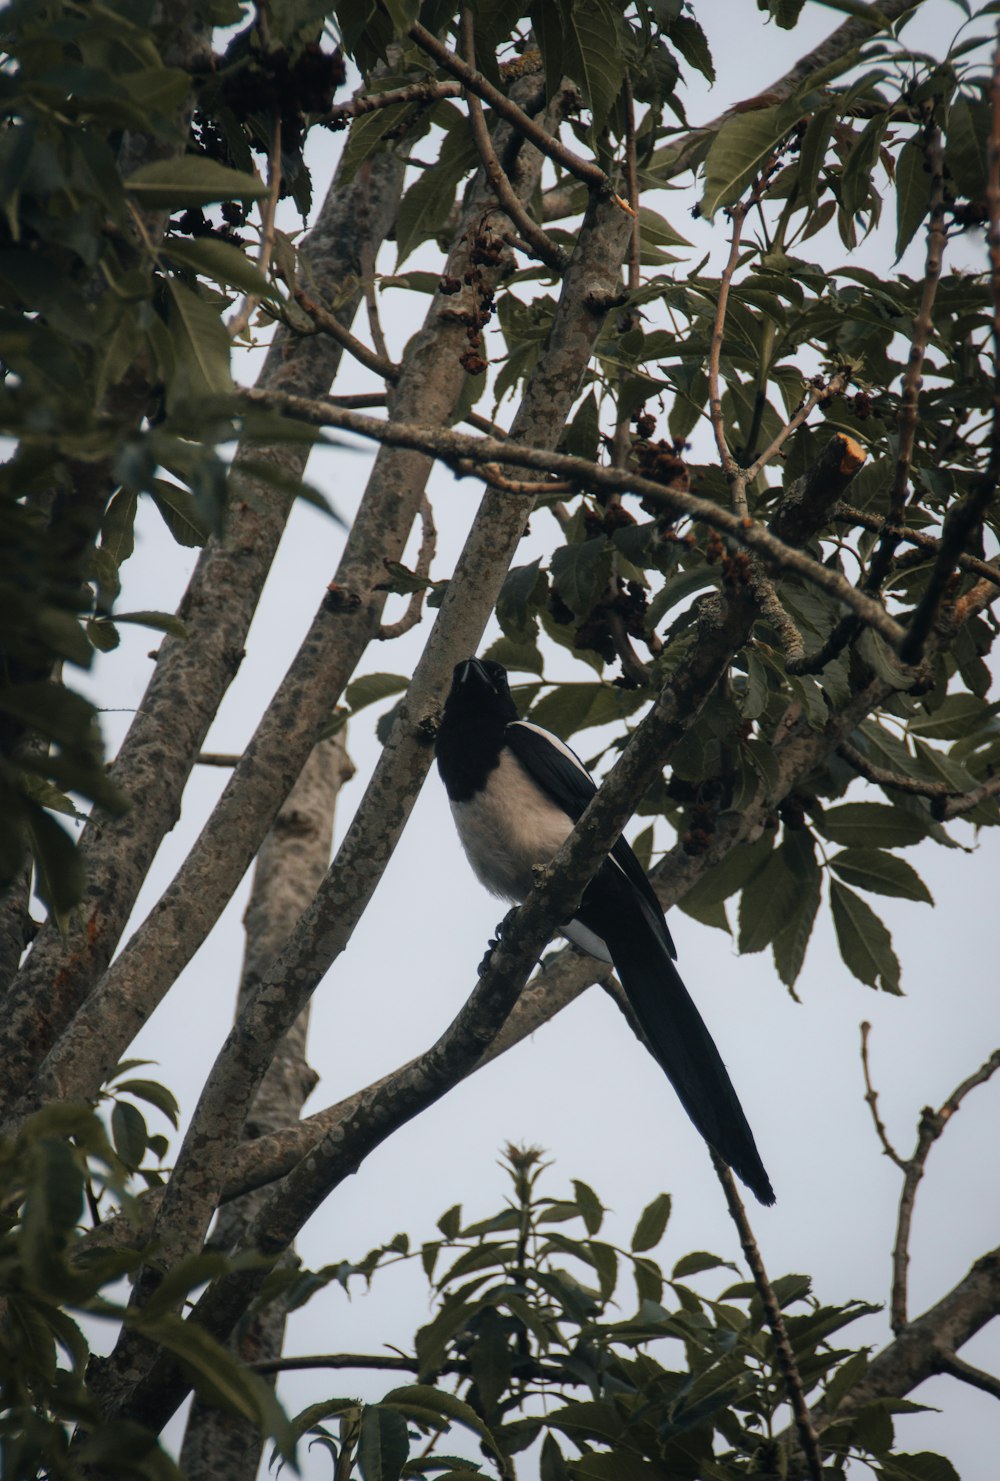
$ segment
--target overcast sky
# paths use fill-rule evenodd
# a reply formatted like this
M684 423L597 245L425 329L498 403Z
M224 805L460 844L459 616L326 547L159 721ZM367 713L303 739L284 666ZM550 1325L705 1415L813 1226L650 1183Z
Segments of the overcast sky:
M933 892L936 907L868 896L893 931L906 996L898 1000L864 988L844 968L824 909L793 1001L776 976L769 953L739 959L729 938L673 913L681 970L720 1044L777 1193L775 1208L750 1212L770 1273L809 1272L822 1301L886 1301L900 1175L879 1150L865 1105L858 1049L860 1019L873 1022L871 1051L883 1118L904 1156L912 1150L921 1106L939 1103L999 1042L995 934L998 839L953 825L968 853L925 844L907 852ZM739 1259L738 1245L704 1148L663 1077L602 992L591 991L537 1035L467 1082L374 1154L306 1226L299 1250L307 1265L354 1257L404 1229L419 1245L444 1209L459 1200L476 1217L496 1211L508 1191L496 1154L507 1140L538 1143L554 1160L547 1191L557 1194L582 1177L612 1209L606 1235L626 1245L641 1207L663 1188L673 1193L674 1211L659 1257L667 1267L692 1248ZM466 997L499 910L467 870L436 771L432 773L367 916L314 999L309 1058L322 1078L306 1110L334 1102L429 1046ZM1000 1216L996 1147L1000 1078L974 1093L931 1155L913 1224L910 1311L917 1314L944 1293L997 1238ZM302 503L295 509L251 633L246 659L222 707L206 749L241 751L301 640L338 560L343 535L334 523ZM241 955L247 879L211 936L130 1051L154 1059L188 1115L230 1023ZM762 89L838 22L837 13L811 2L793 34L764 26L752 0L698 5L719 72L713 91L694 78L686 100L693 124ZM414 1330L428 1317L426 1285L414 1267L380 1276L370 1296L326 1290L291 1320L286 1353L411 1347ZM944 1411L898 1421L906 1449L941 1449L968 1481L995 1477L1000 1430L996 1400L941 1378L913 1396ZM153 511L143 512L119 607L174 609L198 554L172 546ZM147 683L155 634L122 627L122 644L81 683L102 704L109 745L115 747ZM139 922L177 869L225 782L224 772L198 767L185 796L182 819L164 844L135 913ZM441 538L433 576L448 575L479 501L479 484L437 471L430 488ZM349 520L363 489L372 453L329 450L315 457L308 473ZM316 1372L283 1379L280 1392L291 1411L334 1393L379 1398L395 1378ZM337 834L341 836L378 755L372 710L352 725L348 745L359 772L341 796ZM651 203L716 261L726 248L726 225L690 221L691 192L674 191ZM408 638L370 649L360 671L411 672L427 632L426 621ZM912 44L942 48L963 17L951 0L927 0ZM398 355L417 322L403 294L383 294L383 321L391 351ZM995 1324L962 1350L967 1360L1000 1371L1000 1332ZM312 145L320 199L342 137L318 131ZM846 1340L882 1345L889 1327L883 1315L848 1328ZM521 558L528 561L553 538L542 513ZM366 373L345 364L337 390L371 389ZM328 1477L328 1457L303 1456L306 1477ZM548 677L581 677L559 653ZM892 258L884 243L863 260L887 270ZM437 254L425 249L406 265L437 267ZM578 749L592 755L600 737L588 731ZM388 247L378 267L391 272L396 249ZM968 243L963 261L978 262L978 244Z

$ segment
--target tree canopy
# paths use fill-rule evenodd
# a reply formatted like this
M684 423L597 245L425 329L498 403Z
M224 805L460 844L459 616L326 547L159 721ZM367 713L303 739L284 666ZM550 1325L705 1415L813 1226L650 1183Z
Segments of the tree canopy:
M769 1279L730 1178L719 1171L748 1265L696 1251L663 1272L653 1256L671 1212L667 1193L647 1205L628 1249L601 1237L604 1205L585 1181L551 1198L537 1150L509 1147L510 1200L496 1217L468 1220L454 1207L418 1250L435 1304L394 1389L373 1405L339 1397L288 1420L263 1375L279 1364L285 1315L320 1291L417 1256L411 1236L313 1272L293 1265L303 1223L392 1134L470 1075L610 974L566 946L531 977L538 957L627 820L662 903L762 954L794 994L818 920L830 919L844 970L868 988L899 995L906 956L884 920L886 898L934 904L905 850L926 842L953 851L1000 822L1000 704L990 696L1000 572L1000 65L992 6L837 3L826 39L708 123L687 117L686 80L716 77L704 12L679 0L443 5L440 1L18 0L7 9L0 89L0 417L9 452L0 472L0 940L5 1303L0 1337L5 1475L253 1476L266 1435L289 1464L306 1431L328 1448L337 1481L407 1476L589 1478L841 1475L854 1457L890 1481L949 1481L947 1458L901 1451L891 1422L924 1378L946 1372L997 1397L999 1381L958 1354L1000 1309L996 1250L918 1318L906 1294L910 1220L929 1151L959 1107L1000 1065L996 1051L923 1120L909 1157L888 1136L864 1059L874 1131L902 1178L890 1303L893 1340L875 1357L840 1334L871 1304L826 1302L801 1275ZM603 782L596 800L503 935L460 1014L419 1058L306 1118L305 1017L313 991L350 944L419 796L451 670L481 644L511 671L520 712L576 745ZM208 938L254 864L237 1016L176 1144L147 1124L148 1107L177 1126L177 1101L129 1055L136 1035ZM295 500L325 511L342 553L300 645L239 756L206 751ZM115 755L107 755L87 669L111 672L130 624L157 633L152 678ZM174 544L200 553L177 611L151 611L130 595L137 527L167 560ZM172 880L150 874L202 765L225 765L228 779ZM331 828L351 736L373 726L381 748L331 865ZM377 448L356 507L305 467L314 449ZM455 519L431 474L436 465L483 494L457 557L442 563L437 527ZM803 25L803 0L757 0L761 38ZM157 1437L193 1388L197 1395L178 1469ZM934 54L909 42L924 9L949 18ZM116 1330L108 1356L90 1353L93 1315ZM677 203L696 181L694 221Z

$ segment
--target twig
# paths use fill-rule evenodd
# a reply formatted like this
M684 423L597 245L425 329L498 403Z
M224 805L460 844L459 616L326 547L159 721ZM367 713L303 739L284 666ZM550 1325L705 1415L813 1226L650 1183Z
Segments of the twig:
M419 1364L417 1360L398 1356L344 1353L339 1355L332 1353L279 1358L248 1364L252 1371L262 1374L319 1369L349 1369L364 1370L371 1369L419 1373Z
M864 1098L869 1107L877 1135L887 1156L905 1173L907 1165L905 1161L896 1151L890 1141L884 1124L879 1115L877 1106L878 1096L871 1079L868 1051L868 1041L871 1030L871 1023L864 1021L860 1024L861 1040L861 1057L866 1090Z
M261 239L257 265L261 273L267 275L275 243L275 218L281 183L281 149L282 127L280 113L275 113L272 142L268 158L268 191L262 214ZM227 322L227 330L230 338L235 339L247 331L251 315L260 301L259 295L250 294L245 296L235 315Z
M362 242L360 257L362 286L366 304L369 327L375 351L386 365L393 364L383 335L375 289L375 263L370 241Z
M945 821L973 810L982 803L1000 794L1000 775L991 778L977 789L958 796L946 804L941 814L941 821Z
M626 120L625 156L628 197L633 216L629 250L627 283L630 292L636 292L640 286L641 270L640 254L641 256L639 210L640 196L637 166L636 134L634 98L630 77L626 76L624 89Z
M939 1359L940 1371L958 1379L1000 1400L1000 1378L984 1371L958 1357L956 1353L949 1351L943 1351Z
M420 578L427 580L436 550L437 535L432 506L425 494L419 507L422 533L415 573ZM421 619L426 590L422 587L412 593L405 613L396 623L380 625L376 636L380 640L390 640L400 637L417 625Z
M382 355L370 349L358 339L327 309L318 303L302 288L296 287L292 290L294 299L321 332L325 333L335 340L367 369L380 376L392 386L398 381L402 368Z
M922 550L937 552L941 543L940 538L903 526L890 526L877 516L868 514L849 505L841 504L833 512L832 517L835 521L852 524L876 533L884 532L898 537L900 543L907 543L917 548L915 554ZM1000 571L983 560L967 554L960 554L956 562L959 568L979 576L1000 586Z
M239 754L200 752L196 759L196 764L217 767L233 767L239 764L242 758Z
M536 447L457 433L410 423L381 421L331 405L328 400L299 397L279 392L241 389L239 394L247 404L268 404L310 424L335 426L389 445L409 447L441 459L451 466L468 462L477 466L478 476L491 483L499 472L499 462L540 469L581 487L632 492L722 532L778 568L792 571L851 608L896 650L905 631L881 605L833 570L779 540L755 519L736 517L712 501L661 485L632 471L594 465L589 460Z
M461 87L459 83L436 80L427 80L375 93L364 93L348 103L337 105L318 121L323 124L344 121L384 108L407 103L431 104L444 99L461 96Z
M495 153L480 99L475 92L467 88L466 96L471 132L486 175L496 195L499 205L515 226L533 254L557 272L561 272L567 264L568 254L551 240L544 231L534 222L514 191ZM471 10L465 6L461 11L460 38L465 60L471 69L475 69L474 23Z
M875 764L849 742L845 741L836 749L864 777L875 784L938 801L948 799L943 807L934 808L934 816L940 821L945 821L973 810L981 804L1000 793L1000 775L992 777L980 786L970 790L963 790L943 781L938 782L914 778Z
M784 1380L800 1443L812 1481L822 1481L823 1465L817 1436L804 1395L801 1378L790 1343L780 1307L770 1282L756 1241L731 1171L713 1149L711 1153L716 1172L723 1189L730 1215L736 1226L742 1247L772 1335L778 1365Z
M891 1306L891 1323L894 1334L898 1336L907 1326L907 1276L909 1261L908 1247L916 1195L931 1147L942 1134L948 1122L958 1110L966 1096L974 1089L987 1082L1000 1067L1000 1049L996 1049L976 1072L960 1083L937 1111L926 1106L920 1116L917 1142L912 1156L903 1164L904 1183L900 1198L895 1245L893 1251L893 1272Z
M776 435L773 440L742 475L747 485L751 484L763 469L770 463L780 450L789 436L805 422L817 404L831 396L839 394L846 386L848 379L846 372L839 371L822 386L813 386L796 411Z
M418 23L411 27L408 34L415 43L461 82L468 93L472 93L492 108L545 155L587 185L607 193L619 201L624 209L629 208L617 195L607 175L595 164L581 158L546 130L503 93L492 86L485 77L452 52L429 31Z
M729 257L720 279L718 296L710 341L708 368L709 396L709 416L721 464L730 487L731 505L734 514L745 518L748 514L746 481L727 442L721 399L720 376L720 364L729 292L739 258L742 229L748 207L741 202L731 207L732 235Z

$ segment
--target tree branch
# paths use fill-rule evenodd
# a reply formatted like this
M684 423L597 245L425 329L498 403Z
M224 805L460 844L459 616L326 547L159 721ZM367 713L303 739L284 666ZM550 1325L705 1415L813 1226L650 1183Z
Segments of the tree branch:
M893 1332L898 1336L907 1325L907 1276L909 1261L908 1244L916 1195L931 1147L941 1135L952 1116L957 1112L966 1096L976 1087L987 1082L1000 1067L1000 1049L997 1049L981 1067L958 1086L937 1111L926 1106L921 1114L917 1142L913 1153L904 1166L904 1183L900 1198L896 1238L893 1254L893 1275L891 1305L891 1320Z
M557 272L562 272L568 261L568 254L554 243L532 219L514 191L495 153L479 97L470 89L465 89L471 132L485 172L499 203L535 256ZM461 43L465 61L471 69L475 69L474 23L472 13L466 6L461 13Z
M421 502L420 513L422 536L414 572L417 578L428 579L436 550L437 534L432 507L426 494ZM403 617L394 623L380 625L377 635L379 641L391 641L403 635L420 623L427 589L422 587L410 593L410 599Z
M811 1481L822 1481L824 1468L816 1434L805 1398L801 1378L788 1336L780 1306L767 1274L762 1257L731 1171L714 1150L710 1149L713 1165L723 1189L730 1215L733 1221L771 1332L777 1363L782 1375L793 1414L800 1445L807 1461Z
M321 332L329 335L344 349L365 368L380 376L392 386L398 382L401 372L400 366L367 346L355 336L327 309L313 299L305 289L294 287L293 293L294 300Z

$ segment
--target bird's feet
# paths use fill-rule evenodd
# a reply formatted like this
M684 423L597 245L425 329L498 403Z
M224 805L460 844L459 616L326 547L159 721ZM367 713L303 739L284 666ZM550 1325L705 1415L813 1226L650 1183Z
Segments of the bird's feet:
M505 929L515 914L518 907L514 906L495 928L495 936L489 939L487 950L477 969L479 978L485 975L490 965L493 954L503 937Z

